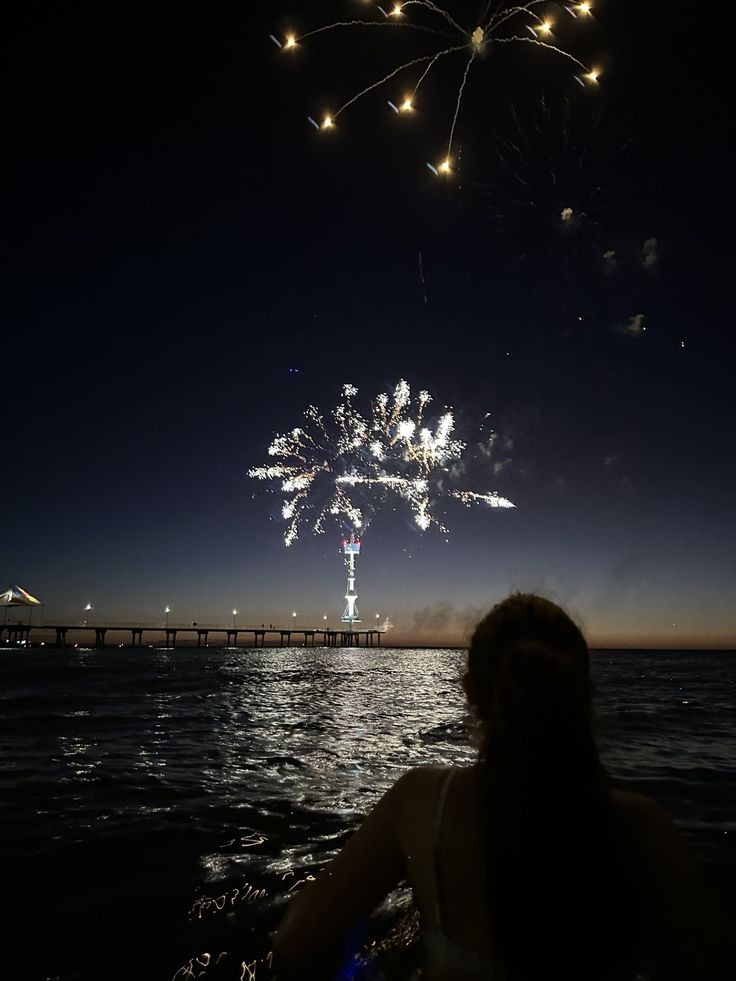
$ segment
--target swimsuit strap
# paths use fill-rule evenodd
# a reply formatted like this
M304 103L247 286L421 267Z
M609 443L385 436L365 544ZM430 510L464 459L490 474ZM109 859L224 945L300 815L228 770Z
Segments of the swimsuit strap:
M437 800L434 819L433 840L434 899L435 913L435 929L442 930L442 917L439 890L439 879L438 854L441 830L445 806L451 782L455 772L455 768L450 768L443 780Z

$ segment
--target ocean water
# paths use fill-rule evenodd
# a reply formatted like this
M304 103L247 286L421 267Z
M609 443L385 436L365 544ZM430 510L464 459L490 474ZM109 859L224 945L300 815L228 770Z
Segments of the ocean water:
M5 888L3 963L8 978L100 981L104 979L269 978L270 935L293 891L341 847L362 816L405 769L416 764L463 764L474 760L459 681L465 660L459 651L380 649L45 650L0 650L0 775L1 854ZM730 900L736 892L736 653L694 652L593 652L599 738L605 763L627 786L655 797L670 811ZM398 920L406 897L398 897L375 928L379 932Z

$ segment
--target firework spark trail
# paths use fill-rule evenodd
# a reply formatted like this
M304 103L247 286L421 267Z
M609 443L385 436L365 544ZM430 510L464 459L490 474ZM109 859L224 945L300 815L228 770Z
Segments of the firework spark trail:
M423 293L423 299L425 304L428 304L428 297L427 286L425 278L423 262L423 257L421 249L418 254L418 262L420 282Z
M438 60L448 53L448 52L439 51L432 59L425 70L419 78L412 92L412 96L408 103L411 103L416 96L420 87Z
M450 163L455 131L465 88L470 70L476 57L476 52L474 51L467 63L459 91L448 142L448 147L446 159L446 163Z
M430 1L432 0L406 0L399 6L402 13L405 7L412 6L422 6L440 15L457 31L461 33L465 33L463 28L452 16L449 12Z
M551 51L561 56L570 60L577 66L587 73L589 78L594 81L599 76L594 72L589 72L586 66L571 54L562 49L534 38L526 37L511 36L506 38L500 38L496 39L496 43L514 43L531 44Z
M610 327L626 321L631 313L628 309L617 315L612 312L624 296L622 279L639 275L637 231L649 210L649 197L640 177L642 163L636 142L630 139L630 118L620 116L615 108L596 106L592 112L575 98L557 95L527 106L522 118L511 106L492 139L495 146L491 180L483 185L495 230L509 254L509 269L518 269L516 255L524 253L524 283L529 285L529 297L556 315L574 301L579 313L599 309ZM600 289L611 290L606 303L601 307ZM595 320L584 314L586 332Z
M341 21L322 26L297 37L288 36L286 46L287 48L294 47L298 42L326 32L348 27L387 27L392 28L401 27L430 34L434 34L444 37L449 35L445 32L441 32L425 25L404 22L390 21L369 21L357 20Z
M390 12L376 4L376 8L383 16L383 20L358 19L339 21L316 28L301 35L288 35L283 43L272 34L272 39L278 47L287 50L296 48L300 42L326 32L355 27L403 27L439 38L455 40L454 44L407 61L363 88L340 106L335 113L326 115L321 124L309 116L309 123L319 130L332 129L337 117L365 96L388 83L402 73L418 65L426 65L410 92L403 100L389 99L388 104L395 113L405 115L416 108L413 103L420 88L441 60L461 52L469 54L457 93L449 133L446 157L438 164L426 163L432 173L448 175L453 171L452 153L465 90L471 68L478 57L494 44L532 45L571 62L580 73L574 76L581 85L596 84L599 78L599 71L586 65L563 47L551 42L555 20L550 10L565 10L576 22L592 18L592 3L586 1L554 4L547 0L531 0L527 3L502 1L494 5L491 1L486 4L479 24L473 29L464 28L448 10L431 0L406 0L395 3ZM414 12L431 17L430 25L408 17ZM445 30L436 30L437 17L444 19ZM545 8L545 17L540 16L536 9L543 4ZM519 36L522 28L531 36Z
M342 105L331 117L332 121L336 120L341 113L348 108L364 95L376 88L381 86L407 68L417 64L428 62L433 63L439 58L461 49L464 46L455 46L444 50L435 55L424 56L416 58L401 65L387 75L373 83L361 92Z
M316 534L323 534L328 517L339 522L347 521L352 529L365 528L373 512L388 499L406 502L420 530L434 526L447 534L448 529L436 513L442 499L457 499L469 507L478 504L507 509L516 505L496 493L446 488L445 483L453 478L453 466L465 459L467 444L453 436L455 424L452 412L446 409L433 423L427 420L427 409L432 400L428 392L422 391L414 398L407 382L401 379L391 395L380 393L372 404L370 414L364 417L351 401L359 391L349 384L343 386L341 402L330 412L331 424L312 405L303 413L310 429L298 427L287 434L275 436L267 452L279 462L248 470L252 478L276 483L284 499L280 513L288 523L284 536L286 546L293 544L306 524ZM359 503L351 494L361 492Z

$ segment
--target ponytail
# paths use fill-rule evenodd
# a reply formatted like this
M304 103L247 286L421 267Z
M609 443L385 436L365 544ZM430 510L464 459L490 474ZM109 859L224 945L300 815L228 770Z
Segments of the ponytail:
M493 697L486 762L504 773L504 779L521 796L538 795L539 787L553 784L570 790L601 776L590 724L589 686L585 674L568 650L560 650L531 641L522 641L507 652L501 663Z
M620 893L611 880L617 876L609 781L599 759L592 729L588 647L579 629L561 608L538 596L517 594L497 606L478 626L471 641L468 665L470 697L480 717L483 733L479 763L488 829L488 904L496 956L510 981L564 978L568 981L609 977L610 966L603 967L598 958L611 956L603 936L609 928L613 898Z

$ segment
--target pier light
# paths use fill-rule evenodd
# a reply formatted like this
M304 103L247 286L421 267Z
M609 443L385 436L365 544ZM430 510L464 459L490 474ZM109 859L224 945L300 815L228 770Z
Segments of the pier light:
M235 628L236 624L236 618L238 614L238 610L237 609L233 609L232 613L233 619L233 629Z
M84 613L83 626L87 625L88 614L94 609L92 603L88 602L84 607Z
M169 622L169 615L171 611L170 607L167 605L164 610L165 616L165 625L168 630Z

